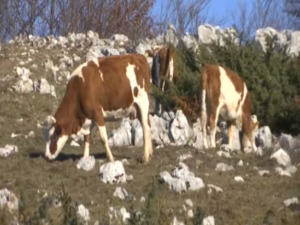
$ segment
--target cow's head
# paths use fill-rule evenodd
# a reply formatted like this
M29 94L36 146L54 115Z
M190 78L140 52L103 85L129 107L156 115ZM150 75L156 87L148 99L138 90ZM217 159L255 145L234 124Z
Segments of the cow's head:
M247 130L244 131L244 133L242 143L244 151L248 151L245 149L250 148L252 148L255 152L257 149L257 148L255 144L255 135L257 131L259 126L259 121L258 123L257 117L256 115L252 115L249 120L249 124Z
M46 146L45 157L50 160L51 160L55 159L62 149L68 139L68 135L64 135L61 127L53 116L49 116L46 118L45 127L45 132Z

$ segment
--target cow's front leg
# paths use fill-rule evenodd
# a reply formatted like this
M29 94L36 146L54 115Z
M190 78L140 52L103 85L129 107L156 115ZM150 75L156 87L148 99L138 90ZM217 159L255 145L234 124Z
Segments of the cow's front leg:
M114 161L114 158L111 152L110 148L108 144L108 141L106 128L103 124L103 126L98 126L100 137L101 140L106 150L106 154L110 162Z
M89 135L84 135L84 153L83 157L85 158L89 156L90 148L90 135L88 134Z

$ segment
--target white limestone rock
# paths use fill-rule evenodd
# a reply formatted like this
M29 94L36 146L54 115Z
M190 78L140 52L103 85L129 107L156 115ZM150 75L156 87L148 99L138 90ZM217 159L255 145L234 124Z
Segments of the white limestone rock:
M143 144L143 129L141 124L138 119L136 119L132 121L132 125L131 129L133 144L135 146L143 146L144 142Z
M121 121L120 127L115 130L113 130L111 135L109 137L108 142L109 146L127 146L132 144L132 138L131 125L131 121L127 118L126 118Z
M81 219L82 217L82 220L86 222L90 221L90 216L89 211L84 205L80 204L77 209L77 214Z
M189 125L188 121L186 117L183 113L182 110L177 110L175 117L170 127L170 135L172 140L174 141L175 145L184 145L188 144L188 143L192 137L193 133L192 130Z
M82 169L86 171L90 171L95 168L96 161L94 156L90 156L86 157L82 157L78 162L76 165L76 166L78 169Z
M112 162L109 162L104 164L100 166L100 179L105 183L112 184L117 183L125 183L126 181L126 175L124 167L122 162L120 161L116 161Z
M169 145L170 143L170 141L168 133L168 128L169 122L161 117L159 117L156 115L151 115L149 116L151 127L151 138L153 142L154 145Z
M8 145L7 143L4 148L0 148L0 156L3 157L8 157L10 155L18 152L18 147L13 145Z
M188 190L196 191L197 190L204 188L205 186L201 178L197 177L195 177L194 173L190 172L186 164L180 162L176 167L172 173L172 175L168 174L170 173L166 171L164 171L159 174L160 178L160 180L166 183L168 183L169 187L169 189L174 191L178 193L186 192Z
M299 201L297 197L294 197L287 199L283 201L283 204L287 207L288 207L293 204L299 204Z
M46 79L42 78L43 79L39 79L33 83L33 87L35 92L43 94L49 94L56 98L55 88L52 84L51 86Z
M215 221L213 216L207 216L209 217L205 217L202 222L202 225L215 225Z
M127 198L128 198L129 194L124 188L120 187L116 187L115 192L114 190L113 196L117 197L123 200Z
M272 134L270 129L269 126L263 126L265 127L261 127L258 131L257 136L256 134L256 139L258 143L258 145L262 147L263 148L271 148L272 146Z
M18 210L19 206L19 201L15 194L7 189L5 188L0 190L0 208L4 208L2 207L7 206L9 210L10 211L14 210Z
M224 172L232 171L234 168L233 166L225 164L226 163L218 163L216 166L215 170L217 171Z
M283 166L285 167L291 164L291 159L289 155L288 156L287 152L282 149L279 149L270 156L270 159L275 159L278 164Z
M244 180L242 176L235 176L234 179L237 183L244 183Z

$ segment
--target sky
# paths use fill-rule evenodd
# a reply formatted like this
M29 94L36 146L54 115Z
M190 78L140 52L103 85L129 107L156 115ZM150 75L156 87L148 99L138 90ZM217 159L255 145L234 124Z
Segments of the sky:
M216 18L217 22L219 20L223 20L223 23L221 24L212 24L215 25L219 25L224 28L229 27L231 27L233 22L232 15L232 14L238 7L238 2L241 0L211 0L210 4L208 6L208 13L209 17L213 17ZM243 2L250 4L251 0L243 0Z
M239 7L239 2L241 2L249 5L249 8L253 0L211 0L209 4L206 9L208 11L206 11L208 18L215 18L215 20L208 23L215 26L219 25L223 28L232 27L233 21L232 15L236 9L237 11ZM166 0L157 0L155 5L154 6L153 11L159 11L159 5L163 3ZM217 22L222 20L224 22L220 23L219 22Z

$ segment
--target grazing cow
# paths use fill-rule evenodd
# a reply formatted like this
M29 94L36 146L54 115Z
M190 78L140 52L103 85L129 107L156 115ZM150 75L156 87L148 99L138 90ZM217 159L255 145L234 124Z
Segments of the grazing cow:
M149 100L148 95L151 87L150 78L150 70L146 59L143 55L135 54L128 54L128 55L104 57L92 60L85 63L80 66L73 72L67 85L67 89L54 117L49 115L47 118L48 124L46 149L45 156L49 159L55 159L71 134L83 134L85 143L84 152L84 157L89 156L89 149L90 127L93 120L99 130L101 141L105 147L107 156L111 162L114 158L108 144L106 128L104 123L106 119L110 119L110 116L117 116L112 112L118 112L121 116L132 114L137 115L143 127L144 143L144 162L148 162L152 154L152 148L150 128L150 123L148 118L149 104Z
M201 120L204 144L204 148L208 148L206 129L208 119L210 127L209 134L210 132L210 140L212 149L216 147L215 138L216 130L216 126L219 115L223 120L227 121L229 146L232 147L235 126L240 126L243 134L242 145L244 149L251 146L254 151L256 151L255 140L253 136L253 131L259 126L255 116L251 117L252 104L250 95L244 82L237 74L230 70L217 65L204 65L202 72L202 92L201 115Z
M165 91L166 81L167 80L171 83L176 82L178 75L176 70L176 66L175 51L174 47L170 46L162 45L164 46L157 46L153 48L155 49L145 51L148 55L148 56L152 57L153 61L151 73L152 77L152 83L158 87L161 91ZM161 108L160 104L156 101L156 107L155 112L161 112Z

